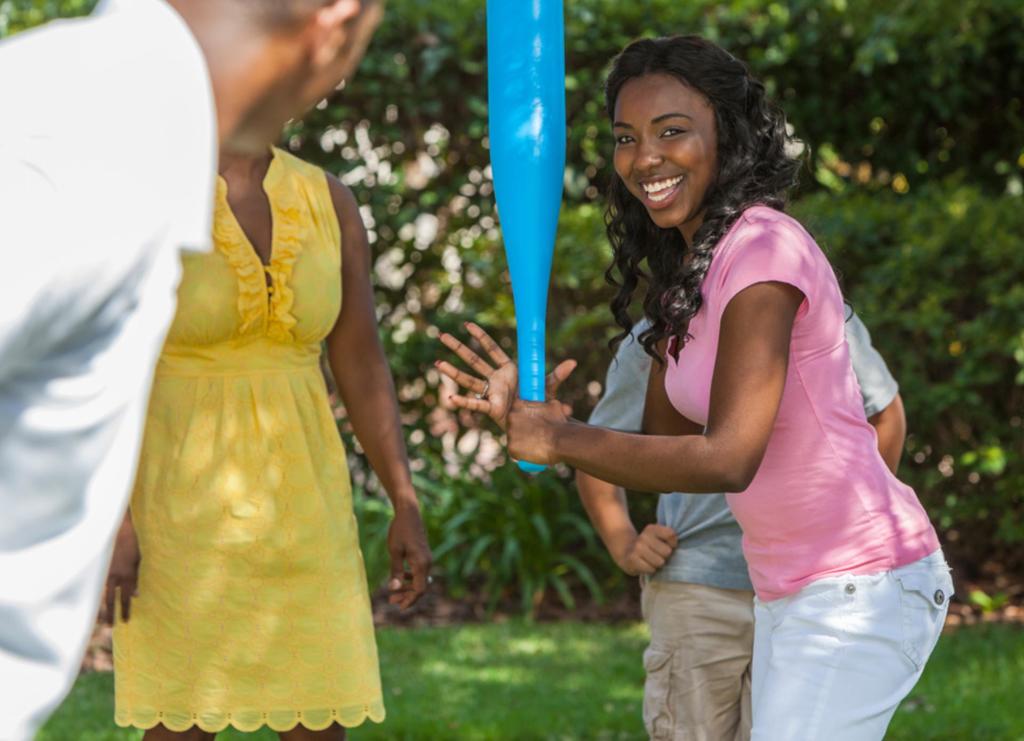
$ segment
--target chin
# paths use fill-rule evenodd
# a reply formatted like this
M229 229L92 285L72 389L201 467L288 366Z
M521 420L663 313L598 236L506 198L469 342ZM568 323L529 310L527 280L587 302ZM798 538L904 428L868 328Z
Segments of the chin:
M260 156L266 153L277 137L258 127L242 127L224 140L221 147L223 151L238 155L251 156Z
M681 206L669 209L653 211L648 209L649 216L656 226L662 229L677 229L682 225L688 221L689 212Z

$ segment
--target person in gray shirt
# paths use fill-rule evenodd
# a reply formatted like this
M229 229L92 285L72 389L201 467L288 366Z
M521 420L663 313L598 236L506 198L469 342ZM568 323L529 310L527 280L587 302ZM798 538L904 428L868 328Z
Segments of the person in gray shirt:
M578 470L576 478L580 496L590 518L616 564L630 575L640 576L644 585L642 601L644 617L650 627L651 641L645 655L644 721L651 738L744 739L750 738L750 668L753 645L753 591L741 549L741 531L722 495L660 494L656 522L638 534L629 516L625 491ZM852 364L862 392L866 416L876 430L880 454L895 474L903 448L906 426L898 386L881 356L872 346L868 330L854 313L845 326ZM621 344L607 373L604 395L590 417L589 424L630 432L641 431L647 385L652 361L636 338L647 326L642 320Z

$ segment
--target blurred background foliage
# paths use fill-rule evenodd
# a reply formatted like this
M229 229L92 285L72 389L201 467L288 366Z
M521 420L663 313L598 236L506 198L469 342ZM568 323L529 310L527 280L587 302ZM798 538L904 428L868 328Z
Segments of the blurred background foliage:
M574 357L582 364L565 391L583 418L600 395L612 330L603 275L610 254L603 230L603 192L610 173L611 137L603 111L602 80L608 61L627 41L640 36L699 32L744 58L780 102L812 157L793 209L819 239L841 276L845 290L901 384L911 433L900 475L920 492L962 577L1024 576L1024 404L1024 5L1018 0L791 0L787 2L689 0L567 0L568 167L549 312L549 358ZM339 176L357 193L376 254L375 273L382 333L394 370L418 482L440 573L453 595L533 611L547 599L572 606L579 597L602 598L625 584L590 531L566 469L527 479L506 463L499 439L487 426L444 408L433 362L441 353L436 330L458 331L468 318L494 331L512 349L514 319L488 164L484 1L476 0L389 0L387 16L357 76L285 132L284 145ZM367 565L375 583L385 574L383 544L389 510L344 423L353 459ZM0 36L54 17L88 11L91 0L1 0ZM637 496L637 521L651 518L654 497Z

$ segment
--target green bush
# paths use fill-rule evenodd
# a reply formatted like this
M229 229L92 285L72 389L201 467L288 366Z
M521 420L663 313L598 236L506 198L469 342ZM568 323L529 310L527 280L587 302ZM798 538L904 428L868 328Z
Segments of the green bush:
M909 424L908 447L900 475L921 493L937 525L944 531L950 552L975 569L996 555L1005 564L1024 571L1021 546L1024 541L1024 292L1024 204L1020 197L987 195L980 188L954 181L923 188L913 196L853 194L838 198L820 194L801 200L795 213L808 224L841 273L846 295L872 331L873 338L900 382Z
M90 12L98 0L0 0L0 38L27 29L55 18L76 16Z
M433 457L436 464L431 476L415 475L414 480L424 504L424 516L434 555L434 569L450 598L480 597L489 611L499 605L517 608L530 615L547 599L557 599L567 610L575 607L578 588L583 587L591 600L602 602L608 590L622 585L622 575L607 568L608 559L571 487L558 476L541 476L524 481L514 465L502 465L489 472L484 480L468 477L464 472L442 473L444 466L434 453L419 451L416 458ZM360 497L356 501L363 551L370 585L381 585L387 574L386 532L390 521L390 508L382 497Z

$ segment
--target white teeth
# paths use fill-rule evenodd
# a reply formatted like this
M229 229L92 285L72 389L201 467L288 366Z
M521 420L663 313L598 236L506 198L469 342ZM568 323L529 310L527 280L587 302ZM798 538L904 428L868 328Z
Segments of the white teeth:
M684 179L681 175L676 177L651 183L645 183L641 185L652 201L659 202L665 200L669 195L668 191L678 184Z

